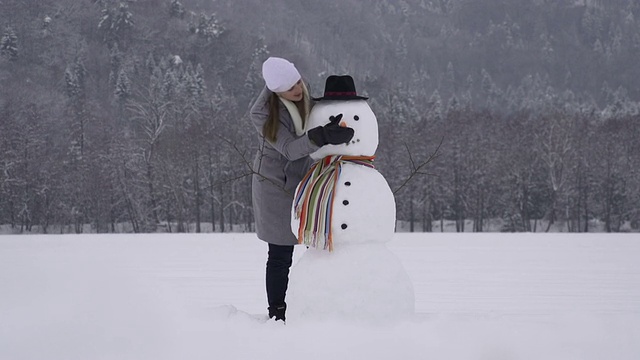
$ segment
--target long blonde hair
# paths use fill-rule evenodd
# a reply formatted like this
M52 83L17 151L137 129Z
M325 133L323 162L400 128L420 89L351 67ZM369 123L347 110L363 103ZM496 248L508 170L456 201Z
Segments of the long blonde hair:
M263 135L268 141L275 142L277 139L277 133L279 129L280 117L279 118L280 106L280 102L279 97L276 93L272 93L268 100L269 108L269 114L267 120L263 126ZM301 118L303 127L305 126L310 110L310 99L306 84L302 80L303 93L303 97L301 101L294 102L297 108Z

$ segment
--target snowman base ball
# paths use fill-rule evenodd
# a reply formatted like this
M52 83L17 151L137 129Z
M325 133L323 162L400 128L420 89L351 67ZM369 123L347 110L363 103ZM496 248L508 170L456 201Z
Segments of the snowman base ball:
M395 321L407 319L415 313L415 302L413 285L400 261L384 244L377 243L369 244L336 244L334 252L311 248L306 251L292 269L287 296L287 317L292 320L298 318L321 320L336 318L358 321Z

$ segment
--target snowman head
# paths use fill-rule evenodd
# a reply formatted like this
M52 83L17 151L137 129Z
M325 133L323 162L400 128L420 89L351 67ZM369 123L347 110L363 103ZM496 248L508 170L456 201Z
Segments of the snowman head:
M349 143L337 145L326 145L310 155L313 159L317 160L327 156L335 155L370 156L375 154L378 144L378 129L377 118L366 101L367 97L357 96L352 77L347 75L341 76L332 75L327 78L325 86L325 92L323 98L314 98L317 102L310 114L307 128L310 129L328 124L331 117L342 114L340 125L354 129L354 136Z

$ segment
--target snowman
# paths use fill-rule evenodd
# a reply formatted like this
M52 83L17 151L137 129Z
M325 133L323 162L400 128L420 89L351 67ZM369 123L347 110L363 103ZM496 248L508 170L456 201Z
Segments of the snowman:
M354 136L347 144L323 146L310 156L316 161L297 188L292 209L292 231L308 248L291 271L288 295L289 313L292 317L372 319L397 319L409 316L414 312L414 294L412 284L401 263L385 244L393 239L395 226L395 200L389 185L373 164L378 143L378 126L376 116L366 101L367 97L357 95L353 79L347 75L341 76L331 75L326 81L324 96L318 99L309 117L308 129L334 122L354 129Z

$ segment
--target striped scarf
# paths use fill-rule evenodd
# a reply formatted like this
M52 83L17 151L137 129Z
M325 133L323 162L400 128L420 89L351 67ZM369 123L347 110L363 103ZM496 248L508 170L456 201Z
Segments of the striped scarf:
M333 202L336 187L343 163L354 163L373 168L373 161L376 156L345 156L336 155L325 157L314 164L302 180L299 186L294 199L295 219L300 219L298 234L298 242L315 248L321 243L324 250L333 251L331 228Z

